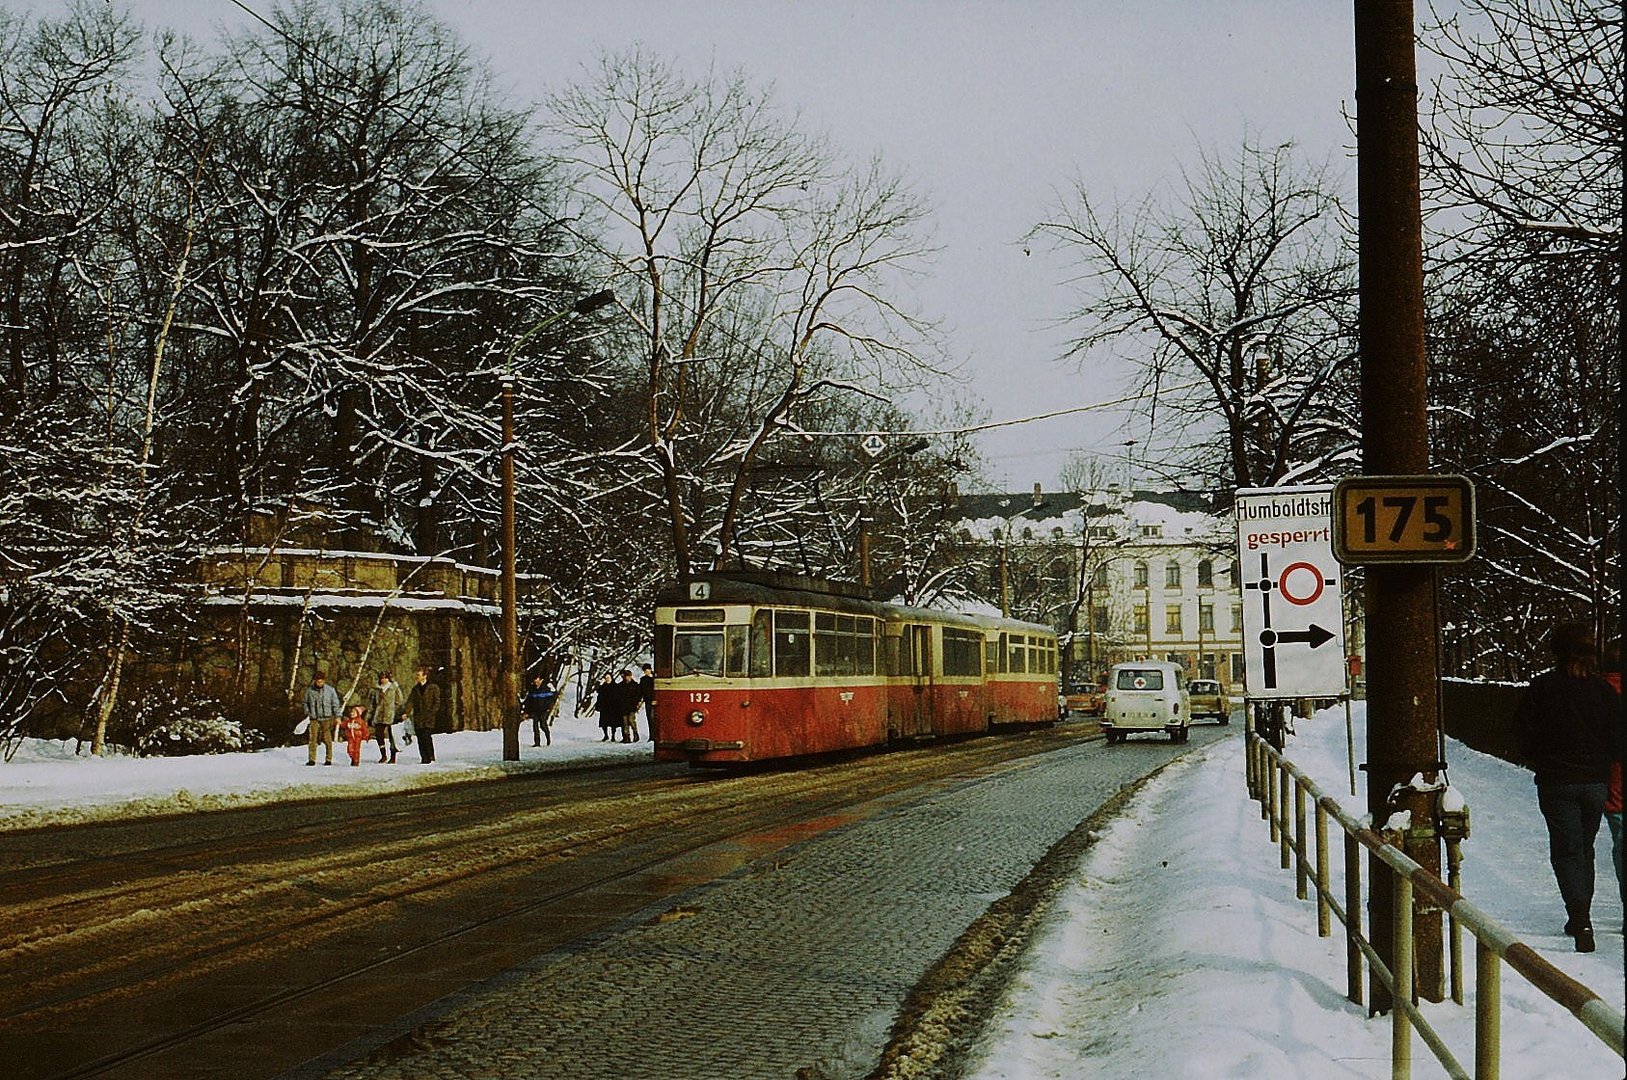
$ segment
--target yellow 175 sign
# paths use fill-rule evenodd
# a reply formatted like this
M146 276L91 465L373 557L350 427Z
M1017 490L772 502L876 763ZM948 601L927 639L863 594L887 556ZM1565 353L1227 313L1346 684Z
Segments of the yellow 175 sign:
M1373 475L1348 477L1336 483L1333 496L1332 544L1335 557L1343 564L1404 563L1453 563L1467 561L1475 552L1475 508L1473 484L1466 476L1444 475Z

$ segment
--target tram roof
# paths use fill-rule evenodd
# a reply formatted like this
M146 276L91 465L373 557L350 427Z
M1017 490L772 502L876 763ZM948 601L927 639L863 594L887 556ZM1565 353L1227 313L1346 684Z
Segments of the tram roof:
M722 572L693 574L657 593L656 604L665 606L732 603L802 606L875 616L938 621L982 628L996 627L1042 634L1055 633L1052 627L1003 617L996 614L884 603L872 588L855 583L826 580L779 572L733 570ZM690 583L703 582L711 586L707 600L691 600Z

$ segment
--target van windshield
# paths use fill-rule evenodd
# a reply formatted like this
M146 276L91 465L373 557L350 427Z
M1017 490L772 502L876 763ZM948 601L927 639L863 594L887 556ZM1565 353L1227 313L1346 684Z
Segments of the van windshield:
M1164 673L1157 669L1122 669L1117 673L1116 688L1120 690L1162 690L1164 686Z

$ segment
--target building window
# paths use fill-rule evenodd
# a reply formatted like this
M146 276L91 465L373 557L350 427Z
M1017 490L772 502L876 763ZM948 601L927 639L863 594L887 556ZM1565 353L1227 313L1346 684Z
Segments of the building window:
M1213 560L1204 559L1198 563L1197 572L1197 582L1199 587L1213 587Z
M1176 590L1181 589L1181 568L1179 562L1171 561L1166 564L1165 571L1165 588Z
M1178 635L1182 633L1182 607L1178 605L1171 605L1166 607L1166 634Z
M1199 631L1212 634L1214 630L1214 610L1212 604L1199 604Z
M1231 579L1231 584L1235 587L1239 587L1242 581L1241 566L1240 562L1233 560L1230 567Z
M1241 633L1243 626L1243 608L1241 604L1233 604L1231 608L1231 631Z
M1149 631L1149 623L1148 610L1145 605L1135 605L1134 614L1133 632L1138 635L1147 635Z
M1101 607L1093 609L1092 616L1092 622L1093 628L1096 633L1106 633L1110 629L1109 614L1108 609Z
M1096 567L1093 578L1093 584L1098 587L1106 587L1108 584L1108 566L1105 562Z
M1134 572L1134 587L1139 588L1147 588L1149 583L1149 570L1148 565L1144 562L1139 561L1135 563Z
M1236 683L1242 683L1246 680L1245 659L1244 653L1233 653L1231 657L1231 682Z
M1140 526L1140 537L1149 539L1162 538L1162 524L1148 524Z
M1090 526L1088 535L1090 539L1110 539L1113 535L1113 529L1108 526L1101 526Z

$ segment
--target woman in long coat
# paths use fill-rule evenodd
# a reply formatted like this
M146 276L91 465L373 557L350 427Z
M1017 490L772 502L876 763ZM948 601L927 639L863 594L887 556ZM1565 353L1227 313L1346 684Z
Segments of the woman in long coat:
M604 674L595 690L594 707L598 715L598 721L602 731L602 741L612 741L612 732L619 732L623 721L620 712L619 695L609 674Z

